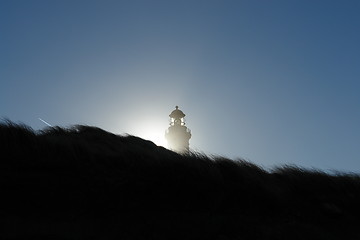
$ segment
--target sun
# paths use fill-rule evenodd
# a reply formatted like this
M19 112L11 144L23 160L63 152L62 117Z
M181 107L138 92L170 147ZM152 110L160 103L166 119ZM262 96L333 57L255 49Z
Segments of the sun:
M165 132L164 130L160 131L162 130L150 129L148 129L144 131L138 136L144 139L149 140L155 143L156 145L164 147L167 147L167 142L165 138Z
M127 133L144 139L149 140L156 144L156 145L161 146L166 148L167 146L167 142L165 138L165 135L166 125L161 122L153 120L152 121L146 122L132 122L132 125L128 127L129 131Z

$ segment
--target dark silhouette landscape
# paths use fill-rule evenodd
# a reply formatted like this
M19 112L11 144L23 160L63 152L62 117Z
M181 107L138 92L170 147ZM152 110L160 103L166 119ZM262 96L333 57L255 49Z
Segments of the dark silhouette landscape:
M220 157L210 157L196 153L181 155L134 136L119 136L95 127L85 126L74 126L69 128L53 127L37 132L24 125L3 121L0 125L1 157L1 224L4 229L0 231L1 239L154 239L217 239L221 240L242 239L360 239L360 178L357 174L345 173L328 174L320 171L303 169L299 167L280 166L269 171L244 160L233 160Z

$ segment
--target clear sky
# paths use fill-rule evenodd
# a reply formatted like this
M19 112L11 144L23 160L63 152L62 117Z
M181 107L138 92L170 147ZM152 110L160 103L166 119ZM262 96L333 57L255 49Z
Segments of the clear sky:
M128 133L152 140L158 144L164 144L163 136L168 124L168 116L177 104L187 116L187 125L192 131L191 148L204 153L220 155L232 158L241 157L265 167L293 164L307 168L360 172L360 1L300 0L250 0L246 1L206 0L123 1L37 0L1 0L0 8L0 117L27 124L36 130L46 127L41 118L53 125L66 126L77 124L94 125L117 134Z

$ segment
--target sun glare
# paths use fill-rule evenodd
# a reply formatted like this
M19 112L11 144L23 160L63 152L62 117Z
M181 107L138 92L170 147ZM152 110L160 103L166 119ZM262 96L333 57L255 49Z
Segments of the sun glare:
M127 133L153 142L158 146L167 147L167 142L165 138L166 122L165 123L155 119L152 119L147 122L131 122L131 125L129 124Z
M144 139L149 140L153 142L157 145L160 146L167 147L167 143L165 137L165 132L162 128L162 130L153 129L149 129L138 135L140 137Z

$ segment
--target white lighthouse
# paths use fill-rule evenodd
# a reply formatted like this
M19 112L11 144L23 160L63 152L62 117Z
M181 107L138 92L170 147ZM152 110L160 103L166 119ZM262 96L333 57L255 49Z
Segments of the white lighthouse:
M169 118L170 116L170 125L168 129L166 130L165 137L166 138L168 143L168 147L172 150L181 153L185 153L189 151L189 141L191 137L191 132L185 125L185 121L184 117L186 116L182 111L178 109L177 105L174 110L170 113Z

